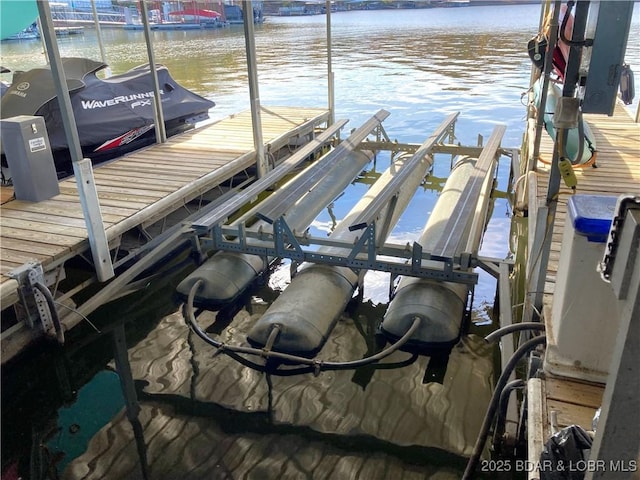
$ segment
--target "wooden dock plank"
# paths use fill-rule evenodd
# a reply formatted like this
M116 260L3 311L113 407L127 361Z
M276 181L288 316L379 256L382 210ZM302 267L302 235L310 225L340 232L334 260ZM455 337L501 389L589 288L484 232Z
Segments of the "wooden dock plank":
M618 103L612 118L599 115L585 115L596 140L598 168L574 168L578 182L576 194L612 195L638 192L640 188L640 165L637 160L640 156L640 124L635 124L624 107ZM553 293L564 223L567 213L567 200L574 193L562 183L557 209L556 220L552 233L552 252L558 253L549 265L545 293ZM549 174L549 164L539 163L538 173L538 199L543 200L546 196ZM541 148L542 158L551 158L553 144L548 136L544 133Z
M592 430L592 422L597 408L581 405L577 405L573 403L567 403L547 398L547 414L548 418L552 418L552 412L556 412L557 418L557 428L563 428L572 425L578 425L587 430Z
M69 247L73 245L78 245L80 237L71 236L55 233L24 229L24 228L5 227L3 226L1 230L2 238L10 238L22 240L27 242L38 241L62 247Z
M46 258L46 256L40 255L36 255L32 253L15 250L10 249L5 246L0 252L0 260L3 264L12 263L18 263L22 264L33 261L41 261L42 258ZM53 260L53 257L51 257L47 260Z
M255 161L250 111L244 111L206 126L168 139L167 143L148 147L94 167L94 177L108 239L114 239L126 231L167 214L251 166ZM88 241L75 178L59 181L60 195L38 203L14 200L12 187L2 187L0 260L3 274L0 284L11 281L4 274L20 265L25 258L34 257L45 266L51 262L60 262L87 249ZM326 123L330 113L324 108L263 107L262 122L265 145L278 143L284 146L289 138L312 134L315 128ZM2 301L15 297L8 286L3 288ZM16 285L13 280L6 285Z
M21 210L5 209L2 213L3 218L9 218L27 220L36 221L44 223L50 223L58 225L62 225L78 227L85 227L86 224L84 219L57 215L52 215ZM105 225L110 225L123 218L119 216L109 215L108 214L109 219L104 218L108 215L102 215Z
M625 108L619 102L612 117L597 115L584 115L595 136L597 151L597 168L575 168L578 185L575 193L598 195L615 195L629 193L640 194L640 124L634 122ZM547 430L550 426L553 411L557 421L557 429L576 424L589 431L592 427L592 419L597 408L601 405L604 386L586 383L553 375L546 375L543 381L542 396L545 405L541 414L541 421ZM565 224L568 218L567 211L567 200L574 193L562 183L557 208L555 224L551 233L552 241L544 288L543 307L546 316L550 315ZM536 194L539 203L546 199L549 176L549 166L542 163L536 171L538 177ZM540 150L543 158L550 159L554 145L545 133ZM538 459L541 449L538 441L530 435L529 440L530 458ZM552 335L547 334L547 342L554 342Z
M60 250L59 246L37 241L26 243L19 240L7 237L2 237L2 247L1 252L5 249L17 250L21 249L22 252L36 258L54 257Z
M0 219L0 231L4 232L5 228L11 227L15 229L19 229L27 231L40 232L46 231L48 233L53 233L83 239L87 237L87 232L85 227L80 227L41 222L32 220L11 218L3 215Z
M603 389L601 385L598 385L554 377L547 377L545 386L548 399L551 399L565 403L587 406L595 409L601 405L602 401Z
M105 194L101 194L100 199L101 209L104 221L115 223L146 207L149 203L142 201L137 201L133 199L128 199L123 196L115 196L115 199ZM78 197L76 195L59 194L56 199L62 201L70 201ZM80 218L83 218L82 212L79 213ZM109 218L113 218L113 220L108 220Z

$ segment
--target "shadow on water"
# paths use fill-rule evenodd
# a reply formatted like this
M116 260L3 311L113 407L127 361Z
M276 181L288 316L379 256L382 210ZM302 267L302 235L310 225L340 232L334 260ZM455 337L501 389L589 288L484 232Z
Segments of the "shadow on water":
M280 467L265 465L271 455L280 455L291 472L304 472L310 478L328 478L345 468L358 478L394 478L393 472L448 473L443 478L457 478L465 463L461 454L415 437L416 428L399 443L395 423L400 420L399 432L417 420L385 419L377 403L384 404L390 415L429 400L424 393L439 394L435 383L423 384L423 374L434 360L423 357L411 363L412 372L371 367L346 372L273 379L230 362L224 355L213 357L211 350L189 331L171 301L177 278L165 277L145 291L119 300L90 318L102 333L87 340L86 333L75 332L64 349L52 348L15 369L3 370L3 392L21 393L22 402L3 400L3 468L18 460L22 478L56 478L51 465L68 466L62 478L93 478L142 478L140 466L141 443L148 456L152 478L201 478L194 473L202 467L214 478L237 477L247 461L266 478L280 478ZM120 414L88 405L82 393L104 381L103 375L114 367L112 334L123 324L126 328L128 355L140 405L138 444L123 408L121 389L100 390L101 397L93 401L111 405L119 401ZM339 336L336 345L320 354L364 355L381 349L376 327L387 306L353 302L338 326ZM246 321L262 313L279 292L259 284L242 303L226 313L229 329L236 334L248 325ZM228 450L209 452L215 460L208 463L200 459L201 451L211 442ZM408 402L400 397L407 381L410 391L427 387L420 397ZM184 441L184 452L194 461L181 462L177 445ZM374 462L383 470L369 475L363 463ZM40 370L31 383L22 381L30 368ZM446 383L446 364L440 364L439 378ZM106 466L116 477L97 475ZM307 458L309 465L297 465L293 458ZM381 387L394 391L392 398L380 392ZM375 426L357 425L358 421L366 422L367 415ZM165 454L175 459L169 465L162 460ZM215 313L203 312L213 322ZM223 464L225 474L215 472ZM195 430L205 437L193 437ZM420 429L430 429L428 422ZM439 399L438 411L444 406ZM241 464L234 460L240 454Z
M170 405L172 413L192 417L215 419L219 427L225 434L240 435L249 433L254 434L284 436L295 435L307 441L327 443L338 449L369 455L377 453L391 455L411 464L436 467L452 467L456 469L463 469L466 461L458 456L441 450L416 446L401 447L373 437L362 435L339 435L319 432L307 427L274 423L270 412L240 412L209 402L189 399L179 395L163 394L150 394L145 392L146 381L137 381L136 385L139 401Z
M152 478L200 478L199 472L207 472L207 478L243 477L243 472L262 478L358 478L394 478L406 471L423 477L458 478L470 451L491 391L494 350L483 344L477 327L450 351L424 358L397 351L383 363L350 371L279 377L243 367L225 355L217 355L189 329L173 301L175 286L195 266L185 253L155 275L145 289L99 309L90 319L100 333L86 323L71 332L63 349L48 345L34 356L3 368L2 451L3 472L15 466L22 476L37 479L56 478L54 464L66 478L140 478L147 457ZM319 356L329 361L363 358L380 351L387 344L377 331L388 304L354 296ZM210 334L228 342L246 344L246 333L279 294L288 277L274 288L270 280L290 268L285 264L275 266L270 275L258 280L237 302L217 312L201 311L200 320ZM114 336L127 341L129 366L139 405L124 411L122 391L113 383L114 357ZM106 377L112 390L100 388ZM91 406L90 401L106 406L102 410ZM101 391L99 400L86 392ZM117 382L129 376L125 370ZM285 466L273 466L273 458Z
M79 401L83 389L88 386L113 382L113 377L106 380L105 372L109 371L116 376L113 366L108 366L114 357L113 332L124 325L129 346L141 341L156 327L163 317L175 311L175 305L171 300L177 282L184 273L177 272L195 268L190 259L184 257L172 262L170 266L143 290L102 307L86 322L67 333L64 347L44 340L2 366L2 471L16 467L24 478L54 478L50 468L53 463L67 463L69 458L63 459L62 452L48 451L48 440L60 436L61 428L59 424L61 413L73 410L72 416L82 416L83 426L71 421L65 426L83 431L75 437L84 437L84 448L90 439L85 436L86 424L93 428L106 424L113 415L106 416L97 411L91 416L92 407ZM119 380L111 388L101 391L100 398L94 398L95 405L105 406L119 401L120 409L123 404ZM79 455L84 449L74 454Z

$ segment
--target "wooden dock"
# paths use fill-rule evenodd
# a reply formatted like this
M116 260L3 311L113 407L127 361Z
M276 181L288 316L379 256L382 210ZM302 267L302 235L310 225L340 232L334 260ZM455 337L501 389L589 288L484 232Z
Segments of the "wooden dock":
M136 228L146 226L161 219L255 164L256 159L250 112L246 111L229 117L212 124L171 138L164 144L154 145L96 167L94 173L106 234L111 247L118 245L123 234ZM48 200L36 203L12 199L10 189L3 188L0 212L0 295L3 310L17 301L17 282L8 275L14 269L32 261L42 264L45 274L64 267L65 262L89 250L88 237L75 179L72 177L59 182L60 194ZM265 150L269 156L291 144L297 144L301 138L312 134L316 128L326 125L330 116L327 109L287 107L263 107L261 113ZM6 336L3 331L3 347Z
M640 124L634 122L629 112L618 102L613 116L595 115L584 115L595 136L597 151L597 168L589 167L575 169L578 182L576 193L600 195L639 194L640 187ZM604 385L560 377L545 373L544 379L530 379L528 387L529 409L529 460L534 464L539 460L544 442L558 429L575 424L591 431L594 413L601 403ZM544 289L543 312L547 332L552 332L551 308L552 304L564 226L567 213L567 201L573 192L562 183L558 204L556 218L552 233L552 242ZM533 217L531 208L545 203L549 176L549 165L538 162L535 181L531 182L529 219ZM551 160L553 145L548 135L543 134L541 158ZM535 471L529 473L529 480L539 479L539 473ZM553 336L547 333L547 343L554 344Z

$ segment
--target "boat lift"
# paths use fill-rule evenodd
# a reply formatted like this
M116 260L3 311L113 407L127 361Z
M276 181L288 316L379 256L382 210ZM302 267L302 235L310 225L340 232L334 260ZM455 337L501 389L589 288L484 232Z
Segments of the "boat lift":
M391 273L392 281L399 275L465 284L470 290L465 313L469 318L473 291L479 275L471 269L480 267L499 280L501 326L511 324L509 276L512 261L478 256L477 247L469 248L471 242L457 242L460 232L472 222L480 196L480 188L489 172L493 173L498 159L501 155L515 156L516 152L499 146L506 127L497 125L486 146L462 146L451 143L458 114L449 115L422 145L402 144L390 140L381 123L389 113L380 111L359 130L356 138L351 137L316 162L318 167L313 174L297 177L284 187L277 202L264 201L251 209L257 214L230 222L235 211L248 204L292 169L284 163L234 197L233 201L191 222L194 233L194 248L200 252L221 250L257 256L266 259L286 258L291 260L293 269L305 262L329 266L346 267L356 272L371 270ZM285 216L298 199L317 184L329 167L343 161L350 149L374 151L391 151L392 159L401 152L411 154L404 166L414 164L427 155L444 154L463 154L475 156L478 161L446 226L444 235L434 251L424 251L419 243L396 244L377 240L386 236L394 226L390 221L399 193L412 170L403 167L358 216L348 229L360 233L353 242L314 236L291 227ZM381 352L365 359L342 362L327 362L274 349L276 333L260 348L226 344L210 337L197 324L194 298L205 280L194 278L180 294L185 298L184 315L196 333L220 353L226 353L243 364L259 370L281 375L355 368L379 361L405 345L419 326L419 318L401 338ZM473 231L468 238L481 238L485 222L473 222ZM267 365L261 365L247 359L242 355L253 355L267 360ZM279 368L283 363L296 364L302 368ZM250 223L256 216L262 220L257 228ZM376 140L367 140L370 135ZM334 199L328 198L325 205Z

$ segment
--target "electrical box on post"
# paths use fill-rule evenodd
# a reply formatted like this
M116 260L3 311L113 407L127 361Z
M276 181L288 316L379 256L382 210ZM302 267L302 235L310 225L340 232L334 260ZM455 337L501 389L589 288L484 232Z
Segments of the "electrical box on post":
M37 116L25 116L21 115L2 120L0 129L2 140L3 149L11 175L16 199L37 202L48 199L60 193L56 171L44 119Z
M597 18L593 45L584 90L582 109L583 113L592 113L612 115L613 113L618 92L622 67L629 33L634 2L628 1L614 1L592 4L591 8L597 8L597 13L590 10L590 14L597 14Z

